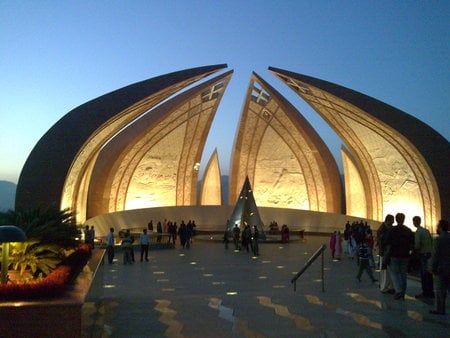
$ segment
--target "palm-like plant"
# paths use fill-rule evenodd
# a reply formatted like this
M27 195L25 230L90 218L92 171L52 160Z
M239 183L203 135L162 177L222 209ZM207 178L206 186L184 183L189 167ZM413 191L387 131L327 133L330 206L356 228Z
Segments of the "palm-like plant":
M60 210L54 206L42 207L26 210L15 211L11 210L0 213L0 225L14 225L22 229L25 233L27 237L27 242L21 243L17 243L11 246L11 255L10 264L14 270L19 270L21 275L26 270L30 270L34 276L45 276L51 272L61 261L65 256L62 248L72 247L77 244L76 238L79 234L74 217L68 210Z
M0 224L11 224L21 228L26 233L28 240L36 240L43 244L58 244L62 246L68 246L76 244L76 238L79 234L76 224L75 219L69 210L60 210L53 205L48 207L40 207L32 209L15 211L11 210L0 214Z
M54 244L41 244L36 241L28 241L21 243L13 243L10 248L10 255L13 267L13 269L19 271L21 275L25 270L29 270L34 276L38 275L42 275L44 276L48 274L61 262L64 257L58 245Z

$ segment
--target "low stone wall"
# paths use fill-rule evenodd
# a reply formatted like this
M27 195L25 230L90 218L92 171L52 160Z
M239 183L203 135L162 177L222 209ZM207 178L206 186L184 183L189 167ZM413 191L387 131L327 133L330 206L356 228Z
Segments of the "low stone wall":
M105 250L97 249L93 251L92 256L88 263L78 276L70 289L65 292L64 296L56 299L35 301L20 301L4 302L0 303L0 337L58 337L62 338L67 337L81 337L82 329L82 325L81 320L83 303L93 280L98 267L102 260Z
M150 220L153 220L153 225L156 230L156 223L165 219L175 221L179 224L182 219L186 222L190 219L196 221L196 231L224 231L227 219L229 219L235 206L223 205L225 206L188 206L162 207L131 210L100 215L87 220L85 224L94 226L96 230L96 236L103 237L107 235L110 227L113 227L117 231L128 228L145 228ZM343 232L345 223L363 220L368 222L372 229L377 229L381 223L376 221L350 216L339 214L293 209L258 207L258 210L267 230L271 221L276 221L280 227L284 224L288 224L290 231L303 230L307 233L316 233L329 234L336 230Z

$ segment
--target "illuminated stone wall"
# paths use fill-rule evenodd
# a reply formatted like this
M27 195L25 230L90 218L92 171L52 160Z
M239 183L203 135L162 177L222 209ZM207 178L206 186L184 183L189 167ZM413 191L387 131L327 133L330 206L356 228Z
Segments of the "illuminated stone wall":
M69 208L76 214L78 222L82 222L86 219L87 196L89 188L91 171L101 148L111 137L133 120L171 95L189 85L226 67L226 65L216 65L190 69L163 75L125 87L90 101L72 110L51 127L47 133L39 140L27 159L20 175L16 193L16 209L27 209L40 206L53 204L60 205L62 209Z
M201 157L208 132L221 98L232 75L230 71L190 89L167 101L122 130L104 146L97 159L93 172L90 186L88 215L93 216L99 214L125 210L162 206L196 205L198 172L195 168L196 164L201 162Z
M208 133L220 101L232 75L230 71L199 84L200 80L226 67L226 64L195 68L163 75L122 88L79 106L63 117L39 140L22 169L16 193L16 209L27 209L41 205L56 204L73 211L80 223L93 216L142 208L195 206L198 202L202 205L218 205L222 203L219 162L215 151L207 166L200 193L197 197L198 168ZM360 93L322 80L275 68L268 69L293 90L327 121L345 143L342 152L344 170L346 207L348 215L382 221L387 213L405 212L409 225L412 216L421 216L426 227L432 230L439 218L450 218L450 143L427 125L400 110ZM281 95L257 74L252 73L234 144L230 174L229 202L232 206L236 201L245 178L249 177L257 205L272 210L281 217L290 210L316 210L314 226L320 227L321 214L327 213L324 222L338 217L341 211L341 193L340 176L334 158L320 137L298 111Z
M206 167L205 173L204 173L200 192L199 203L201 205L222 205L222 193L221 174L217 149L215 149Z
M448 191L450 166L449 161L450 147L448 141L431 128L420 121L397 109L360 93L328 82L276 68L269 69L315 109L330 125L342 139L352 157L355 169L361 178L366 198L366 214L368 218L381 221L389 213L402 212L406 214L408 224L412 223L411 218L416 215L421 216L425 225L431 230L440 218L448 216L450 200ZM352 173L345 173L348 178Z
M229 201L231 205L236 201L245 178L248 176L253 188L254 197L258 206L311 210L327 212L340 212L341 189L339 174L335 160L322 140L310 125L296 109L270 85L257 75L253 74L250 83L241 117L233 151L230 179L230 192Z
M129 184L124 194L125 198L125 208L121 205L110 205L110 210L114 211L123 209L127 210L145 207L154 207L161 206L176 205L176 198L177 178L177 170L181 155L186 126L184 124L165 136L164 138L147 151L134 169L129 175Z
M288 208L309 210L310 206L307 188L303 171L293 151L278 134L274 129L269 126L265 131L256 159L256 164L254 174L254 196L257 196L258 206L281 207Z
M198 231L220 232L220 234L212 235L216 240L221 240L226 226L226 221L232 214L234 207L233 205L212 206L198 206L183 206L161 207L129 210L99 215L89 219L86 223L95 227L96 231L96 235L103 237L107 235L110 227L114 227L116 232L122 229L130 228L141 229L146 226L151 218L154 224L165 219L169 219L178 223L182 220L190 219L195 220ZM287 224L291 231L298 230L302 230L315 233L318 232L331 234L335 230L343 231L346 222L361 221L362 218L334 213L327 213L305 210L280 208L258 207L258 209L261 219L265 221L265 230L268 230L269 222L276 219L279 224ZM363 220L368 222L372 229L377 229L381 223L371 220Z
M346 214L349 215L358 217L367 218L367 206L366 199L365 188L358 169L351 155L345 148L341 148L341 153L343 165L344 175L345 192L346 202Z

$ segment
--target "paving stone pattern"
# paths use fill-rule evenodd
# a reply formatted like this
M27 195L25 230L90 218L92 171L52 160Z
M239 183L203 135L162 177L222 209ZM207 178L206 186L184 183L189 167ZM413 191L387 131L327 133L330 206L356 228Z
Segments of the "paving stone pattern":
M377 284L372 283L367 275L363 274L361 283L356 280L357 267L355 261L345 258L340 261L333 261L328 251L324 253L325 280L325 292L321 292L321 257L299 278L295 292L291 280L323 243L327 244L329 238L317 236L306 236L304 240L286 244L276 243L260 243L260 256L256 258L244 251L234 252L232 243L227 251L221 243L195 240L190 249L182 249L178 244L173 250L151 250L149 262L140 262L137 250L136 255L137 261L131 265L124 265L121 253L117 253L115 263L111 265L105 263L100 266L83 309L83 336L88 337L285 337L450 337L450 316L438 316L427 314L433 307L415 299L414 295L420 293L420 283L414 279L409 279L406 300L397 302L391 295L380 294Z

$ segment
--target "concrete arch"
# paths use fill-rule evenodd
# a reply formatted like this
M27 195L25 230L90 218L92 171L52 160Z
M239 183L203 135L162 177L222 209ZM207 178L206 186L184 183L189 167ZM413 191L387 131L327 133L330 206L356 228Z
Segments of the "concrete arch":
M280 94L257 74L253 73L248 90L233 149L232 164L230 178L230 205L236 202L242 185L247 175L252 183L256 203L260 206L297 209L341 213L341 189L339 173L335 160L320 137L302 115Z
M233 72L229 71L188 90L165 102L152 110L119 132L103 147L96 160L91 179L89 194L88 217L106 213L148 207L196 205L196 189L198 174L195 164L200 162L203 149L209 129L220 101Z
M55 204L63 208L69 208L76 213L79 221L83 221L85 215L78 214L78 209L86 205L87 189L89 184L91 171L99 150L112 136L136 118L174 93L199 80L227 66L223 64L189 69L160 76L130 85L90 101L72 110L51 127L36 145L30 154L22 170L17 187L16 198L16 209L25 209L48 204Z
M270 71L299 95L317 112L323 117L342 139L358 166L366 188L369 192L370 197L367 201L367 217L381 221L387 213L404 212L409 220L414 215L420 215L427 226L432 229L440 218L448 218L450 210L450 193L448 188L450 184L450 144L445 138L421 121L406 113L380 101L363 94L335 84L311 77L276 68L269 67Z
M215 149L208 162L204 173L200 191L199 202L200 205L222 205L222 192L221 173L217 149Z

